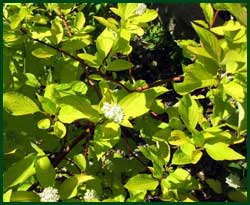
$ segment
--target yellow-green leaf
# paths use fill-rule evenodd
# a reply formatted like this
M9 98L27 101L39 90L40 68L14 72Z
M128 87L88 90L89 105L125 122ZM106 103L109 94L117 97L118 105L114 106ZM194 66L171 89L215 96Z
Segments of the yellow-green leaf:
M218 143L212 144L205 144L205 149L209 156L215 160L219 161L226 160L234 160L245 159L245 157L239 153L235 151L227 145L223 143L219 142Z
M40 198L39 195L32 191L16 191L18 192L13 192L11 196L11 202L40 202Z
M215 179L208 178L207 180L206 178L206 182L209 186L215 193L220 194L222 193L222 189L221 184L219 180L215 180Z
M49 58L57 54L57 51L55 49L47 47L41 47L39 48L38 48L32 51L32 55L33 55L38 58Z
M3 106L5 110L13 115L20 116L18 115L23 115L32 114L39 111L39 107L28 97L23 95L23 94L15 92L7 92L3 94Z
M134 65L128 61L122 59L118 59L116 60L115 60L108 64L108 67L107 65L106 70L111 71L121 71L129 69L133 67Z
M46 118L44 119L42 119L38 121L37 126L39 129L45 129L45 130L49 128L50 126L50 119Z
M155 190L156 188L159 184L158 180L153 178L150 174L137 174L128 180L128 182L123 186L130 191L147 190Z
M183 131L179 130L173 130L171 133L171 134L168 139L169 144L173 145L177 145L179 146L185 144L189 142L189 139Z
M66 128L64 124L59 121L56 121L54 125L54 133L57 137L62 138L66 135Z
M77 174L65 180L61 185L59 189L60 197L63 200L69 199L75 197L77 194L77 189L79 185L90 180L94 179L94 177L89 175L83 174Z

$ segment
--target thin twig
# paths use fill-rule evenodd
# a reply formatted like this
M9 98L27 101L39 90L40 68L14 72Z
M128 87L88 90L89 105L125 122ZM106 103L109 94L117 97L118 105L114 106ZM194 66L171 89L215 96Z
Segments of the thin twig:
M67 154L71 151L73 147L79 143L80 141L84 139L85 135L83 134L79 135L78 137L74 138L74 139L69 145L65 147L63 151L59 153L58 154L54 159L52 162L52 165L55 167L62 161Z
M98 96L99 100L101 100L102 96L102 95L98 87L95 82L93 82L90 78L89 80L89 76L88 78L87 76L88 84L93 87L96 92Z
M69 37L72 37L72 35L70 31L70 29L65 18L65 17L62 12L60 7L58 7L58 9L59 15L63 22L63 24L67 33Z
M76 145L83 139L84 139L85 134L82 134L80 135L73 140L68 146L63 149L65 150L63 150L57 154L55 158L54 157L51 163L53 166L53 167L57 167L58 165L72 149L75 145ZM39 184L40 183L36 182L35 183L31 185L28 189L28 191L31 191L35 189Z
M127 149L129 153L130 154L135 158L144 166L147 168L148 167L146 163L139 157L135 155L131 149L131 148L128 142L128 138L126 134L123 132L122 133L123 138L124 137L127 148Z
M209 28L212 28L217 18L219 11L220 10L216 10L215 15L214 14L213 20L209 26Z
M144 86L139 87L134 90L131 90L124 85L119 81L113 79L107 76L101 72L97 70L93 70L93 73L99 75L104 78L104 79L112 82L118 85L123 88L128 92L141 92L150 88L158 86L163 85L169 82L179 82L183 80L183 77L181 76L172 77L164 80L157 81L153 83L144 85ZM86 74L88 73L87 68L86 70L87 65L82 59L69 53L58 47L53 46L38 39L35 39L29 36L30 39L32 40L40 43L54 49L75 60L79 62L82 66ZM27 34L27 31L22 28L21 27L21 31L25 34Z
M177 77L172 77L162 80L157 81L150 84L147 84L143 86L136 88L135 91L143 91L149 89L153 87L157 87L158 86L163 85L169 82L180 82L184 79L183 78L182 76L175 76Z

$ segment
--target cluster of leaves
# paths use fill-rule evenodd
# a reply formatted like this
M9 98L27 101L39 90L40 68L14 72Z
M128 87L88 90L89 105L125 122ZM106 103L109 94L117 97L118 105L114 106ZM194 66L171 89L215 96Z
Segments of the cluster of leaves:
M128 3L118 3L116 7L111 7L112 17L106 18L86 13L86 4L64 4L60 3L28 4L18 4L10 3L3 6L4 49L3 57L4 89L3 101L4 111L4 201L41 201L37 193L49 186L59 189L60 201L151 201L155 200L168 201L199 201L194 192L208 186L217 194L226 194L230 200L245 200L246 191L244 185L234 190L228 187L224 193L221 187L226 187L226 183L214 177L199 178L190 172L190 168L209 158L214 161L237 160L245 160L244 153L234 150L235 144L245 143L246 130L246 8L240 4L201 4L207 21L196 20L192 25L201 41L185 40L176 41L192 64L183 65L184 82L173 82L174 90L182 97L172 106L164 106L160 96L171 91L164 86L172 79L163 79L147 84L145 79L133 80L118 80L119 71L132 71L134 66L129 57L133 49L131 41L135 35L143 39L144 29L148 23L157 18L157 12L144 4ZM107 118L102 108L105 103L119 106L123 112L123 118L119 123ZM221 26L213 27L214 18L220 10L228 10L234 17ZM90 17L104 29L93 39L95 27L87 24ZM95 196L85 197L89 190L95 190ZM203 101L208 101L212 108L209 112ZM166 114L167 120L160 117Z

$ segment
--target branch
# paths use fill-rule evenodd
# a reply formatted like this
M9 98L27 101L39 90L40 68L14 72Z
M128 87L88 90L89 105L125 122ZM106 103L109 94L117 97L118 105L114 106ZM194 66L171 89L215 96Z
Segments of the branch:
M64 158L72 149L75 145L77 145L83 138L84 140L85 133L87 133L87 128L84 133L75 138L68 146L64 147L65 148L60 150L60 151L56 156L51 163L54 166L52 167L57 167L58 165ZM39 184L37 181L36 183L32 184L28 189L27 191L31 191L35 189Z
M71 151L73 147L79 143L83 138L84 140L85 135L84 134L86 133L84 133L75 138L74 139L69 145L65 147L63 151L58 153L58 154L54 159L52 162L52 165L55 167L62 161L67 154Z
M147 168L148 168L147 164L139 157L135 155L131 149L131 148L128 142L128 138L126 134L123 132L122 133L123 138L124 137L126 145L127 145L127 149L129 153L130 154L136 159L144 166Z
M63 24L67 33L69 37L72 37L72 35L70 31L70 29L65 18L65 17L62 12L60 7L58 7L58 9L59 15L63 22Z
M162 85L163 85L169 82L180 82L184 79L183 78L182 76L175 76L177 77L172 77L162 80L157 81L150 84L147 84L143 86L137 88L133 91L141 91L139 92L152 88L152 87L156 87Z
M209 26L209 28L212 28L217 18L219 11L220 10L216 10L215 15L214 14L213 20Z
M107 76L101 72L97 70L93 70L93 73L99 75L104 78L104 79L112 82L123 88L128 92L141 92L148 89L161 85L163 85L169 82L179 82L183 80L183 77L179 76L173 77L163 80L157 81L153 83L144 85L144 86L139 87L134 90L131 90L124 85L122 83ZM75 60L79 62L82 66L86 75L88 72L88 70L86 68L88 65L80 58L69 53L58 47L53 46L38 39L35 39L29 36L28 36L31 40L35 41L54 49ZM23 28L21 28L21 31L25 34L27 34L27 31ZM97 93L99 97L101 97L100 93ZM89 78L87 77L89 84ZM92 83L92 85L90 84L92 87L93 85ZM96 91L96 88L95 89Z

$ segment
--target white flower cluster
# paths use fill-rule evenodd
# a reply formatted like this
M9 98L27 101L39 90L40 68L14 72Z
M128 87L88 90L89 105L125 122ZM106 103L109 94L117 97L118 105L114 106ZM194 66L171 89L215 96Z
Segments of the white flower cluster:
M142 3L138 3L136 11L135 10L136 15L140 15L139 16L145 13L145 12L147 8L146 4Z
M240 178L236 175L230 174L226 179L226 181L225 181L229 186L230 187L237 189L238 188L241 186Z
M124 115L122 108L118 105L116 104L112 105L106 102L103 105L102 110L104 114L105 117L114 121L114 122L118 123L122 122Z
M39 200L42 202L57 202L59 199L60 198L58 190L52 187L47 187L43 190L44 191L38 194L39 195L41 199Z
M97 194L95 190L93 189L87 189L83 197L85 201L86 200L92 200L97 198Z

